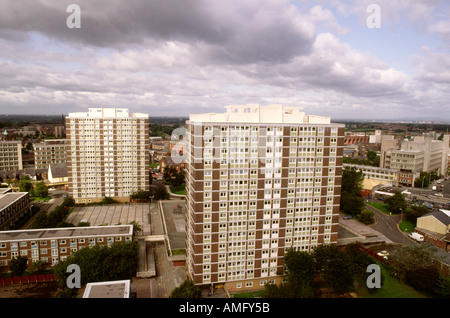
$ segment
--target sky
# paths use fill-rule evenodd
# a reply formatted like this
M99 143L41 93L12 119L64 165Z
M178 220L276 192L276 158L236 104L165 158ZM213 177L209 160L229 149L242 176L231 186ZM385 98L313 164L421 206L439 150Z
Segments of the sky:
M223 112L226 105L255 104L265 105L274 104L303 107L306 114L328 116L334 119L396 120L401 119L450 121L450 2L443 0L331 0L327 1L249 0L24 0L0 0L0 114L64 114L100 107L129 108L131 112L140 112L155 116L186 116L196 113Z

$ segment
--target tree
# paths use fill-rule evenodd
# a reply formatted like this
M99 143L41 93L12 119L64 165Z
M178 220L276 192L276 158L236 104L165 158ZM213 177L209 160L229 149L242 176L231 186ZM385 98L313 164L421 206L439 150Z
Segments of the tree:
M357 195L347 192L343 192L341 195L340 208L342 212L355 216L361 213L362 210L364 206L364 198L361 196Z
M133 225L133 237L137 236L143 233L143 231L141 226L137 221L133 221L128 224Z
M355 216L359 214L362 210L364 206L364 198L360 194L362 190L362 183L364 179L364 174L360 171L353 167L345 167L342 175L341 196L340 207L343 212Z
M153 186L153 195L155 200L164 200L169 199L170 196L165 186L160 184L156 184L154 188Z
M440 278L439 272L436 267L432 265L427 265L429 266L423 268L419 268L414 270L407 271L405 275L405 282L417 290L423 292L432 296L435 296L438 289L439 278Z
M338 294L342 294L349 291L353 285L353 280L352 267L349 255L335 245L322 244L318 246L314 251L314 255L317 267L328 285L330 287Z
M358 220L365 224L372 224L374 221L374 212L370 210L364 208L358 216Z
M25 177L21 179L19 183L19 191L22 192L30 192L28 191L32 190L33 186L30 179L29 178L25 179Z
M75 204L75 200L71 197L66 197L61 204L62 206L67 207L73 207Z
M450 276L443 276L441 275L438 281L437 287L437 291L436 291L439 296L443 298L450 298Z
M418 217L420 217L429 212L431 211L425 206L423 205L413 205L411 206L406 208L404 212L405 218L407 220L413 223L416 223Z
M23 256L18 256L20 257L16 257L11 260L9 268L15 276L20 276L25 270L27 266L27 264L28 258Z
M28 268L28 272L30 272L34 274L40 274L44 273L45 270L48 265L48 264L46 261L42 260L38 260L33 262L32 263Z
M141 190L134 192L130 194L130 198L131 200L135 200L150 201L152 196L152 192L150 191Z
M138 261L138 246L136 241L131 242L116 242L109 247L97 245L89 248L83 248L72 254L70 258L60 262L54 267L54 272L61 287L66 286L66 280L69 274L65 271L70 264L76 264L80 266L81 276L81 284L85 284L91 282L120 280L132 278L136 270Z
M37 197L44 198L48 196L48 188L44 181L41 181L35 185L34 191L34 195Z
M179 286L174 289L171 293L170 298L201 298L201 291L199 287L194 284L191 280L186 280Z
M400 191L397 191L393 196L389 197L384 200L385 203L388 204L388 211L394 214L398 214L406 210L407 206L406 200L403 195Z
M439 258L438 256L433 254L437 248L433 246L424 244L419 245L405 245L400 248L390 253L389 257L385 263L386 267L390 274L404 281L406 276L408 272L412 272L429 267L432 261L432 254L434 258Z
M313 282L315 275L315 264L313 256L307 252L297 251L291 248L286 253L284 263L287 275L286 276L286 281L282 283L278 286L274 284L266 284L265 288L266 292L266 297L271 298L309 298L314 296Z

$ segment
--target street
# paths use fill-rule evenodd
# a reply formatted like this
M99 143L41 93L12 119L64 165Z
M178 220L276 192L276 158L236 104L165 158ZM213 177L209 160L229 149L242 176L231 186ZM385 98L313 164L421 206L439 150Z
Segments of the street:
M374 228L373 229L381 233L387 237L394 242L404 244L414 244L414 241L413 241L407 237L407 234L403 234L400 230L397 225L400 221L401 215L387 215L375 208L370 205L366 205L365 207L370 210L374 212L374 218L376 219L376 223L370 227Z

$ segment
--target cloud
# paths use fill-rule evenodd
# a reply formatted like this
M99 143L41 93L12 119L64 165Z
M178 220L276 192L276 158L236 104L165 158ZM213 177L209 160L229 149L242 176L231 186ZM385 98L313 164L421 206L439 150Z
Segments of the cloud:
M81 9L81 29L70 29L66 27L67 7L73 0L30 0L16 1L0 0L0 101L0 111L23 108L40 109L45 112L62 106L64 110L76 111L90 107L118 106L159 115L184 115L205 111L223 111L223 105L245 103L276 103L301 104L318 115L350 116L352 112L360 117L371 114L389 116L395 111L401 114L413 111L419 113L424 104L431 107L443 102L443 96L447 96L448 72L441 66L449 63L448 54L425 50L416 56L415 66L417 71L414 76L403 73L370 53L358 51L344 41L346 34L352 32L351 24L342 24L341 16L357 16L364 25L367 17L366 2L352 1L324 1L315 3L281 0L254 0L232 1L204 0L127 1L111 0L104 2L88 0L77 1ZM414 3L402 9L406 2L401 0L389 2L381 0L382 26L388 20L393 24L402 19L400 13L406 12L409 21L418 21L421 13L427 21L432 19L428 32L445 34L445 17L435 18L437 1L427 6Z

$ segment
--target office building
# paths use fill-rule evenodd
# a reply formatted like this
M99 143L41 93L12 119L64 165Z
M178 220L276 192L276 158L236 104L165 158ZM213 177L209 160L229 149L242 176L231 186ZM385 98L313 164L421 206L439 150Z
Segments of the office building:
M149 144L148 115L139 113L130 114L128 109L110 108L90 108L88 112L76 113L70 113L66 118L67 160L69 195L73 197L77 203L84 203L100 201L105 197L112 197L119 201L129 201L129 194L139 190L149 190Z
M450 135L446 134L443 136L443 140L434 139L433 134L424 134L421 136L416 136L411 140L401 140L397 146L397 140L382 140L380 166L400 171L419 172L436 172L440 175L447 175L448 156L450 147Z
M39 143L33 144L33 147L35 155L35 169L43 169L47 170L51 164L55 164L66 163L67 158L66 160L67 143L66 139L49 139Z
M328 117L308 116L299 108L276 105L265 106L253 105L227 106L227 112L191 115L187 122L185 142L186 178L186 263L188 275L196 285L213 284L224 284L227 290L252 289L263 289L265 283L279 281L283 265L283 256L288 248L310 252L317 246L325 243L332 244L337 242L344 131L344 125L332 123Z
M0 141L0 170L8 171L15 170L23 170L22 155L22 145L21 141Z

